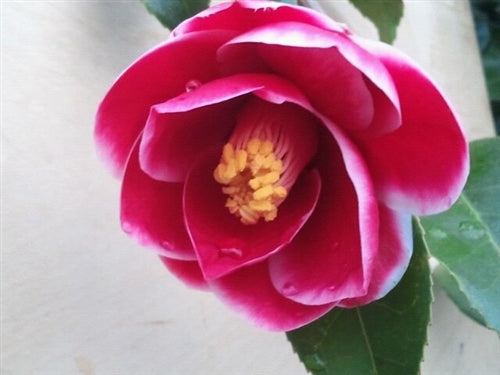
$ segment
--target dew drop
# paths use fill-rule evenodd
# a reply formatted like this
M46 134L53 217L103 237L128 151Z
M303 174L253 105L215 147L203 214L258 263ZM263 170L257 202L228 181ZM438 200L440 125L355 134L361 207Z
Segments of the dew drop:
M327 291L332 291L332 292L336 290L337 289L337 285L332 285L327 288L329 290Z
M130 222L126 221L122 221L121 224L122 229L125 233L129 234L133 232L133 226Z
M326 365L325 363L316 352L315 354L310 354L305 356L303 361L308 370L324 370Z
M234 258L241 258L243 254L243 252L241 249L230 247L232 248L223 248L219 249L219 253L221 257L222 256Z
M437 239L444 239L448 237L448 235L442 230L437 228L433 228L429 230L429 235L434 238Z
M283 285L281 292L284 296L292 296L298 293L298 291L297 289L292 283L288 282Z
M485 234L485 230L484 229L481 225L480 223L468 221L464 221L459 224L459 231L466 237L470 239L475 240L482 238Z
M186 92L190 92L196 89L202 85L202 83L198 80L194 79L188 81L185 86L185 90Z
M165 240L161 242L161 246L165 249L167 250L171 250L173 247L171 243L172 242L170 242L166 240Z

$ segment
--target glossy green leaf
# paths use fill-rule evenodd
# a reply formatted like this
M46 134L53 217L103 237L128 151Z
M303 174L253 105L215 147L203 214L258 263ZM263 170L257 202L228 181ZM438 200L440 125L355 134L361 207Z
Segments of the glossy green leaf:
M483 319L486 326L500 332L500 167L500 138L496 137L470 143L471 159L471 173L462 195L451 209L442 214L420 218L420 222L425 232L425 240L431 253L451 274L464 298L454 300L465 313L470 309L476 310ZM455 292L444 282L443 287L452 296Z
M306 326L287 333L288 338L308 371L315 375L341 374L358 375L376 374L381 375L417 375L427 338L427 329L430 319L430 306L432 301L430 273L426 252L418 226L414 226L416 231L413 255L408 269L400 283L384 298L362 307L350 309L335 308L325 316Z
M434 280L437 280L440 285L441 285L448 295L463 312L477 322L482 325L486 325L484 318L471 304L467 297L460 288L457 281L454 276L446 267L442 265L438 265L436 269L432 273Z
M208 7L209 0L141 0L151 14L153 14L163 25L171 30L183 21L189 18Z
M362 14L373 22L377 28L380 40L388 43L392 43L395 40L397 28L403 15L403 10L404 6L402 0L349 0Z
M471 0L471 5L476 31L477 37L479 44L490 100L500 100L500 0Z
M500 100L500 30L493 35L495 35L493 39L494 43L491 43L491 46L484 52L482 56L483 60L483 65L485 73L487 86L490 100Z

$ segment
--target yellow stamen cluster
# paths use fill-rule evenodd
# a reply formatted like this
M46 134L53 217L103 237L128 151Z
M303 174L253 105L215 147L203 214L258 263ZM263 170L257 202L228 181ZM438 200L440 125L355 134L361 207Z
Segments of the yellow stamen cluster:
M241 222L245 224L256 224L261 217L266 221L273 221L277 215L277 205L287 196L287 190L282 186L276 186L282 173L283 165L282 161L277 159L273 151L273 144L268 140L263 141L257 138L253 138L247 144L245 149L235 149L232 144L228 143L224 146L220 162L214 171L214 179L223 186L222 191L229 196L225 205L231 213L240 218Z

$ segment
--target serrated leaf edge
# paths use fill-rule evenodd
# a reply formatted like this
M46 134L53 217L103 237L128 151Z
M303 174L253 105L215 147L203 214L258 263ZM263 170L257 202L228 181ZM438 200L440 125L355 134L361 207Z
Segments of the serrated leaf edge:
M489 329L496 331L495 328L491 327L479 309L472 303L467 294L462 283L459 278L457 278L455 273L448 268L444 263L440 263L440 266L444 268L453 278L457 284L459 291L464 294L469 304L471 309L475 311L484 321L487 324L482 324L468 315L459 305L455 303L453 299L449 294L446 288L442 287L445 292L453 303L466 315L473 320L479 324Z

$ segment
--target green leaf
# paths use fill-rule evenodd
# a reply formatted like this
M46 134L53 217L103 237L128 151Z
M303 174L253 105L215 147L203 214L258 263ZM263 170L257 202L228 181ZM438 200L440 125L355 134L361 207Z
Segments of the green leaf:
M490 100L500 100L500 32L497 32L493 39L496 43L492 43L482 55L483 61L483 65L485 73L488 92Z
M189 18L208 7L209 0L140 0L146 6L147 10L157 18L163 25L171 30L183 21Z
M454 301L457 306L467 315L480 324L486 325L484 318L470 303L467 297L460 288L457 281L454 276L443 265L438 265L436 269L432 272L433 277L445 290L450 298Z
M487 327L500 331L500 166L500 137L471 142L470 146L471 158L471 172L464 190L460 198L450 209L442 214L419 218L420 222L425 232L424 237L430 252L451 274L464 298L453 299L464 312L472 309L478 312ZM456 294L447 283L442 283L443 288L451 295ZM470 317L477 318L470 313Z
M299 357L310 372L316 375L340 374L359 375L375 374L380 375L417 375L427 338L427 329L430 319L430 306L432 301L430 272L426 253L419 228L415 225L414 252L408 269L400 283L384 298L362 307L351 309L336 308L323 317L304 327L286 333Z
M401 19L403 15L403 0L349 0L362 14L374 23L378 30L380 40L391 44L396 38L396 31Z

